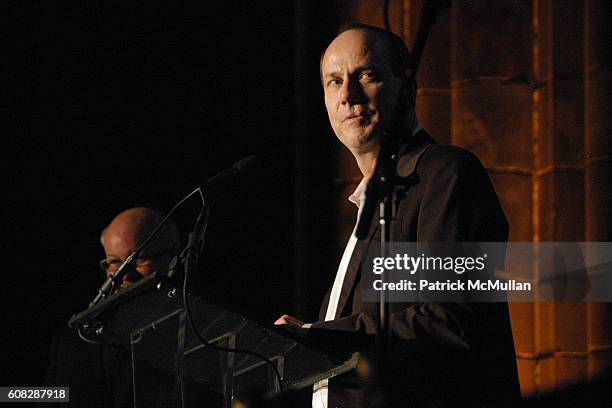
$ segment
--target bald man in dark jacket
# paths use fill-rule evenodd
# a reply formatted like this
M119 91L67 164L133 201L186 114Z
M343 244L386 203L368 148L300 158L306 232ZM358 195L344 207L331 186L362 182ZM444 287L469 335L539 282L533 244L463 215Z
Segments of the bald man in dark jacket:
M416 86L411 69L415 66L410 52L400 38L387 30L361 24L354 24L343 28L321 56L320 71L329 121L337 137L352 153L364 178L351 199L359 205L365 184L375 175L381 150L396 157L396 172L402 179L394 198L398 205L392 230L393 242L507 242L508 225L488 175L477 158L465 150L457 147L437 145L418 125L415 108ZM314 408L372 406L465 407L515 406L519 399L518 380L508 310L505 302L491 303L389 302L391 351L369 361L376 370L364 370L366 382L350 372L316 385L312 403ZM380 247L379 219L375 215L365 239L350 238L332 288L323 302L319 321L308 326L296 318L284 315L275 322L339 350L371 351L376 328L377 302L363 302L362 290L365 286L361 268L369 249ZM368 376L369 371L379 375Z

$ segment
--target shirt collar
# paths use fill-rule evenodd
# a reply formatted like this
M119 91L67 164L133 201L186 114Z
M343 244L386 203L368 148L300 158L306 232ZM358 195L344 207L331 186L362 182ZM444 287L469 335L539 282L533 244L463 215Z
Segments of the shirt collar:
M348 198L349 201L353 203L359 208L362 201L365 197L365 191L367 184L366 179L364 176L359 184L356 189Z

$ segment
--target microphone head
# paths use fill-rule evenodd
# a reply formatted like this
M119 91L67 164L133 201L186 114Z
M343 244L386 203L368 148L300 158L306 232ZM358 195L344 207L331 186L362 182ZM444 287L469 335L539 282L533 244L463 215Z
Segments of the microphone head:
M232 167L233 169L236 173L240 173L242 172L253 165L257 162L257 156L255 155L250 155L234 163Z

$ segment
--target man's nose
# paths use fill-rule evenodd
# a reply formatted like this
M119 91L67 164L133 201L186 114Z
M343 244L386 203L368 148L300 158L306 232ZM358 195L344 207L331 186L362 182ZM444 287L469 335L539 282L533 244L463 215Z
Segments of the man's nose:
M351 105L360 103L363 98L363 93L361 87L359 86L359 82L351 79L347 79L342 85L341 92L340 91L341 102L343 105L347 104Z

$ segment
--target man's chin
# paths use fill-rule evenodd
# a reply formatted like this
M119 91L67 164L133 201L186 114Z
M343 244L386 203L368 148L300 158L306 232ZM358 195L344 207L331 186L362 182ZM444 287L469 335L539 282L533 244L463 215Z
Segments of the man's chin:
M362 132L349 134L345 136L343 144L352 151L368 150L376 144L376 139L375 135L371 132L367 131Z

